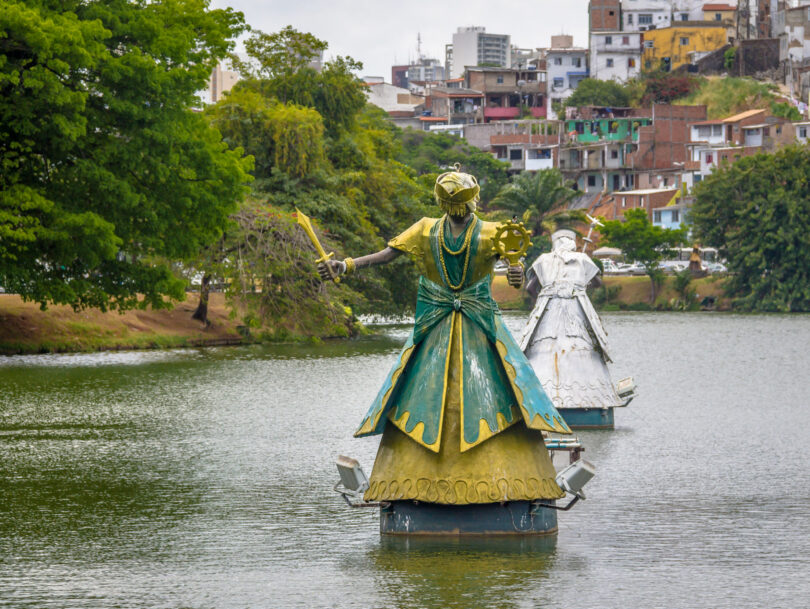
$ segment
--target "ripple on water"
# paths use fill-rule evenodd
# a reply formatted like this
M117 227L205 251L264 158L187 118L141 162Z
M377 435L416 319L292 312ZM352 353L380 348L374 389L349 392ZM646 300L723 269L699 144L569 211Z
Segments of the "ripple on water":
M380 336L318 344L0 358L0 607L425 607L684 607L799 606L810 593L805 575L810 571L810 416L805 387L810 316L603 314L614 357L613 378L634 375L640 389L636 402L618 413L615 432L581 432L587 456L599 468L585 501L561 516L557 537L529 540L380 540L376 512L350 509L330 490L336 478L333 462L337 454L351 454L371 469L378 440L351 437L410 330L405 325L382 326ZM514 333L520 329L524 317L510 313L505 320Z

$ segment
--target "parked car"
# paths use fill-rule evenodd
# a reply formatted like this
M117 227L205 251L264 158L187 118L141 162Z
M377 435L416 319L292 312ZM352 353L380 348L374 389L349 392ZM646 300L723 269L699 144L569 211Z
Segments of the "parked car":
M727 266L722 263L718 262L710 262L705 264L706 270L710 273L724 273L728 272Z
M620 274L635 275L646 275L646 269L642 263L635 261L631 264L623 263L618 265Z
M682 271L688 268L688 263L682 261L674 260L665 260L658 263L658 268L668 273L677 273Z
M619 273L619 267L614 260L607 258L601 260L603 271L606 274L615 274Z

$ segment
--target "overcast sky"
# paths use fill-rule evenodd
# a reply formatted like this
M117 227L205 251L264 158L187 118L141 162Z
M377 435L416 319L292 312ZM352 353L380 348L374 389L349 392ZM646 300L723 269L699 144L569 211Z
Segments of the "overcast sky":
M462 2L441 0L412 0L408 1L374 0L212 0L211 5L216 8L229 6L244 13L246 21L251 27L272 33L290 24L296 29L312 33L329 44L325 59L338 55L349 55L364 64L361 76L382 76L390 83L392 64L406 64L417 56L417 34L421 34L422 54L438 58L444 64L444 45L452 42L452 33L460 26L484 26L488 32L511 35L512 44L525 48L548 47L551 34L567 33L573 35L575 45L587 47L587 0L466 0Z

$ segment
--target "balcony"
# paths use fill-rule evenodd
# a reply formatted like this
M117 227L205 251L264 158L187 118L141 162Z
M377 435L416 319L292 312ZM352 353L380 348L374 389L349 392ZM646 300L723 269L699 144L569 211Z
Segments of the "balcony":
M513 119L520 117L520 108L516 107L486 107L484 110L484 119L496 120Z

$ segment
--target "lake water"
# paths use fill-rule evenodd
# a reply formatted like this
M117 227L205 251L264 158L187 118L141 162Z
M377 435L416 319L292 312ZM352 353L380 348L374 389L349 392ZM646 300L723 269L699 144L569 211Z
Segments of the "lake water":
M370 472L378 440L351 438L408 331L403 327L386 327L381 337L313 346L256 346L214 349L0 358L0 608L85 608L410 607L721 608L810 606L810 404L808 393L810 317L701 314L611 314L603 316L612 346L614 380L632 374L639 386L639 398L616 415L617 430L578 433L599 473L587 488L588 499L560 517L560 534L546 539L453 541L380 539L375 509L351 509L330 489L338 478L333 463L339 453L357 457ZM522 323L520 316L507 316L513 332Z

